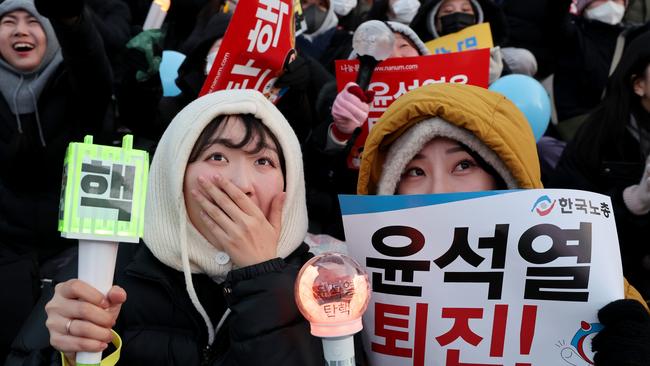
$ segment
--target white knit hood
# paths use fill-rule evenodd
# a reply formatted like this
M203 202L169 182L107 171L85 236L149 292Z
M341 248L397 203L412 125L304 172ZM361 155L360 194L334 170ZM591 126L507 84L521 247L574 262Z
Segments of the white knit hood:
M252 90L228 90L211 93L195 100L178 113L162 136L152 162L150 170L145 217L144 241L156 258L168 266L184 272L188 294L208 325L211 343L214 337L214 332L209 319L198 301L192 284L190 272L207 274L217 282L223 282L233 266L231 262L224 264L217 263L217 255L223 254L207 241L190 222L186 209L183 193L184 174L191 150L205 127L218 115L251 114L262 121L278 140L285 159L285 186L286 196L282 216L282 224L277 251L278 257L284 258L294 251L302 242L307 232L307 214L301 152L299 143L291 127L281 113L259 92Z

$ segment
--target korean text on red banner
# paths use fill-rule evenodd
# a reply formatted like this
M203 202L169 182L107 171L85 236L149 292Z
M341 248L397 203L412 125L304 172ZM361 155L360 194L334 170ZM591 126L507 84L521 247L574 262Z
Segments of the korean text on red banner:
M294 48L294 33L293 0L240 0L219 49L216 59L201 90L200 95L223 89L254 89L261 92L270 99L274 101L273 88L274 82L288 63Z
M362 130L356 139L348 157L348 167L352 169L358 169L360 165L362 150L369 131L392 102L402 95L421 86L437 83L457 83L474 85L487 88L489 73L489 48L458 53L402 58L391 58L381 62L374 71L368 88L376 93L371 105L367 122L362 125ZM359 66L359 60L336 60L336 72L337 88L340 92L348 82L354 82L357 77Z

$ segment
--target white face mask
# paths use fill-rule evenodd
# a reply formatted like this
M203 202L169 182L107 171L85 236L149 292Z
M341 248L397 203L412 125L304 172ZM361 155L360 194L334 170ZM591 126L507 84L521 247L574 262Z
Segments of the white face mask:
M612 25L619 24L623 18L625 11L625 7L618 3L612 1L609 1L590 9L585 10L585 17L589 19L598 21Z
M205 75L208 75L213 64L216 58L218 51L218 49L210 53L206 56Z
M331 5L333 8L334 13L341 16L344 16L348 15L351 11L353 9L357 6L357 0L331 0Z
M395 21L408 25L416 15L418 10L420 6L420 2L417 0L396 0L391 6L392 11L395 15Z

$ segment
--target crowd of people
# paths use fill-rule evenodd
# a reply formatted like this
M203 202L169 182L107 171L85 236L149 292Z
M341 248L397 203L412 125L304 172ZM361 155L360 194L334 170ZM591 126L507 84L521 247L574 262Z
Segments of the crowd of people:
M295 38L296 51L275 85L284 92L275 105L253 90L224 90L198 97L238 3L230 0L189 0L173 2L162 28L142 30L150 0L4 0L0 2L0 160L4 163L0 179L0 283L6 295L0 305L0 361L9 365L75 365L75 353L109 351L120 338L121 364L254 365L262 364L323 365L323 348L294 303L293 286L298 270L312 255L304 239L309 232L345 241L337 194L412 194L480 191L498 189L573 188L607 194L612 200L622 259L626 299L607 304L598 315L605 328L594 340L595 365L650 365L650 247L645 242L650 230L650 1L638 0L301 0L306 29ZM389 59L431 55L424 43L480 23L490 24L494 45L489 56L489 84L508 74L523 74L546 82L556 112L546 134L561 150L549 165L545 149L538 147L524 115L503 96L483 88L456 84L437 84L419 87L396 99L370 131L356 166L348 164L350 153L371 110L374 95L352 81L337 91L333 60L356 58L352 38L357 27L369 20L381 20L396 40ZM119 246L114 285L106 296L76 278L76 241L62 238L57 229L63 161L68 144L93 134L96 143L116 145L127 132L135 136L135 147L152 153L142 244ZM176 81L180 94L164 97L158 70L163 49L185 54ZM368 364L361 350L356 363Z

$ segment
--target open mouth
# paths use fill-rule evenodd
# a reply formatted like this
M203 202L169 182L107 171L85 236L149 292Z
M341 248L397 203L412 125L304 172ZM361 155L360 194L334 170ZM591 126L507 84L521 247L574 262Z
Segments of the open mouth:
M29 43L22 42L18 42L13 45L13 49L18 52L25 52L33 50L35 47L33 44Z

